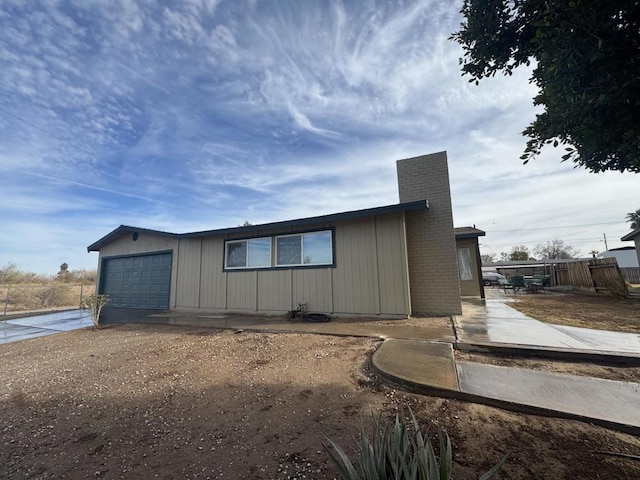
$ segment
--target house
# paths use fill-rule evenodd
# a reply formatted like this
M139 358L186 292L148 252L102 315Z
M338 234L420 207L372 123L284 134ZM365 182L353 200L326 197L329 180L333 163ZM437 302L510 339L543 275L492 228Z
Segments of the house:
M634 241L635 245L636 254L638 262L639 265L640 263L640 228L638 228L626 235L621 238L621 241Z
M479 236L486 236L486 232L474 227L460 227L454 229L457 250L461 295L464 297L476 297L485 298L484 285L482 279L482 262L480 257L479 242Z
M111 296L110 307L167 309L179 311L196 310L280 314L296 308L299 303L305 303L307 310L342 315L378 315L392 318L410 315L444 315L461 313L461 284L480 283L478 265L477 232L460 232L461 249L457 249L454 233L446 152L398 160L397 169L400 203L373 208L265 224L178 234L127 226L120 226L87 248L99 252L97 291ZM464 272L460 281L458 257Z
M634 267L639 267L640 265L638 255L635 247L631 246L624 246L626 247L615 248L608 250L597 255L598 258L615 258L619 267L623 268Z

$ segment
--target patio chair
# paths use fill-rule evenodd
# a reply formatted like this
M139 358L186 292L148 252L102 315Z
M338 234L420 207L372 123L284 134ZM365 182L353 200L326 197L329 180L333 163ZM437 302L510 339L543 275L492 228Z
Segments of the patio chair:
M524 276L522 275L514 275L510 280L511 283L513 287L514 293L517 293L519 290L527 287Z
M499 287L503 289L505 294L507 293L507 290L511 290L515 292L513 285L505 278L501 277L499 278L498 279L498 283Z

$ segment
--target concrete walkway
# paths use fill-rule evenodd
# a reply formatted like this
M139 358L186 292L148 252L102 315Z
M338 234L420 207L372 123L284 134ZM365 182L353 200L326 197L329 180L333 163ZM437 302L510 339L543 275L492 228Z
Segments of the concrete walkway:
M478 363L456 361L452 345L448 344L392 339L388 339L377 349L372 358L372 364L377 373L386 380L416 393L459 399L498 407L510 410L585 421L636 435L640 435L640 384L508 367L501 367Z
M477 363L456 361L452 345L437 343L389 339L384 342L373 355L372 364L377 373L388 380L416 392L473 401L512 410L581 420L638 435L640 431L640 384L580 376L552 373L519 368L503 367ZM489 299L485 305L464 303L462 315L454 318L458 340L455 344L456 348L491 350L513 354L583 359L587 357L636 364L640 361L640 340L638 335L549 325L522 314L498 299Z
M481 347L517 347L523 350L532 347L536 350L547 350L551 352L570 351L573 355L587 354L640 357L640 335L547 324L529 317L509 306L502 297L492 297L486 299L486 304L463 302L463 314L454 318L457 340L462 349L466 345L473 345Z

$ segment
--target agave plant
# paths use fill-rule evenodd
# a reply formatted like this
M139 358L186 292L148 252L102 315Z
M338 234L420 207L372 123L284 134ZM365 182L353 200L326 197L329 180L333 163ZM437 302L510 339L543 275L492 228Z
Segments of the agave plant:
M452 478L452 446L448 434L442 430L438 430L439 448L439 455L437 455L427 435L423 434L412 410L408 407L410 419L396 415L394 425L382 420L380 415L373 415L373 431L371 440L367 435L363 420L361 421L359 431L359 444L357 452L357 469L343 449L325 433L328 444L324 444L324 448L338 469L343 480L448 480ZM482 476L481 480L488 479L499 470L506 459L506 454L493 468Z

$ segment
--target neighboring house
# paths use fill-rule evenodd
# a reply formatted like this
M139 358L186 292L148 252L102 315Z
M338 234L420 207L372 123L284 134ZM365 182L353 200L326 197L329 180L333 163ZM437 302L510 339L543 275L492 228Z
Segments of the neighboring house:
M638 262L639 264L640 262L640 228L638 228L626 235L621 238L621 241L634 241L635 245L636 254Z
M639 267L640 265L638 255L635 247L631 246L627 246L608 250L597 255L598 258L615 258L619 267L623 268L634 267Z
M169 233L122 225L87 248L99 252L97 291L111 296L110 307L249 312L265 314L279 314L296 308L300 302L310 311L340 314L398 316L430 314L435 315L461 314L461 306L456 243L454 235L446 152L397 161L400 204L273 223L180 234ZM471 271L477 275L477 251L461 254L471 261ZM461 248L472 248L472 237L462 236L458 241L469 242ZM463 282L469 282L465 273Z

